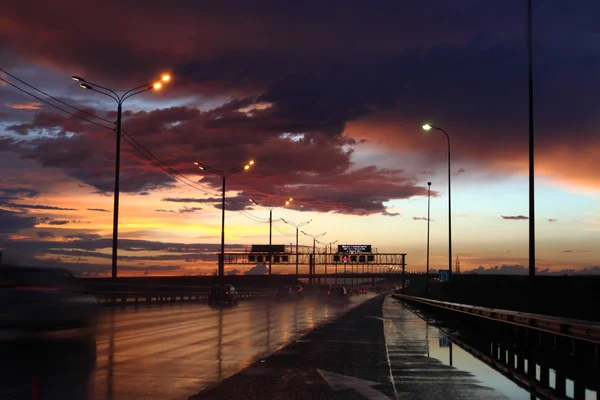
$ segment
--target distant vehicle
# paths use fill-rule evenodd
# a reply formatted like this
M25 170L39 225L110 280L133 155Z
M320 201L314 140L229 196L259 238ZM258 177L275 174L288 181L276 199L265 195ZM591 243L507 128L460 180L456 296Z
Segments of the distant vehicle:
M237 304L239 300L239 294L236 290L233 285L227 284L213 284L209 292L208 299L209 304L213 303L226 302L230 304L235 303Z
M302 286L298 285L292 285L294 286L290 286L291 291L292 291L291 295L296 295L297 297L302 298L303 296L303 290Z
M317 293L319 297L323 297L328 296L329 293L332 287L332 285L319 285L317 290L319 291Z
M359 294L366 294L367 292L368 291L364 288L360 288L359 290Z
M54 336L65 337L79 336L93 337L97 321L98 313L97 301L92 294L85 293L71 272L61 268L14 266L2 265L0 269L0 340L5 339Z
M350 296L346 288L342 286L332 286L329 292L328 293L328 298L331 300L348 300Z
M288 286L284 286L277 289L275 295L276 300L278 301L286 299L289 299L292 295L292 291L291 287Z

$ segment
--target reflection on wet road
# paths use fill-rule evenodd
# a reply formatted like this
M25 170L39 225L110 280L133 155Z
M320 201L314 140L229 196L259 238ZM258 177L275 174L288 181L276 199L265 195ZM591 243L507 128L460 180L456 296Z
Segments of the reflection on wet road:
M0 398L79 399L109 400L132 399L183 399L215 384L289 343L317 326L340 315L373 295L360 295L352 298L348 303L332 304L311 299L281 302L262 300L242 302L236 306L211 306L200 304L155 305L106 309L102 311L95 341L47 344L36 344L44 348L34 348L24 343L22 348L3 349L3 370L12 364L10 372L2 374Z
M528 400L532 398L529 393L452 342L452 337L443 330L430 324L403 303L388 297L383 306L384 327L392 375L397 391L412 399L519 399Z

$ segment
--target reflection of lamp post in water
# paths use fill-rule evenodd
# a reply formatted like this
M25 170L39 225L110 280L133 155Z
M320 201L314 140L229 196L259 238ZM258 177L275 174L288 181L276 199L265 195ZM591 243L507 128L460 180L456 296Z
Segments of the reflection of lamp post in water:
M219 308L218 325L217 349L218 367L218 377L219 381L222 380L222 359L223 331L223 307Z

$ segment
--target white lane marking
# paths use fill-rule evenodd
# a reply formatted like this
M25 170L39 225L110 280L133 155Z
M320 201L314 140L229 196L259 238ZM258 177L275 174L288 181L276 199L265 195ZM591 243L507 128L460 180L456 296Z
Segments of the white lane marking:
M386 318L384 318L376 316L366 315L368 316L364 316L365 318L376 319L380 320L384 322L390 322L393 320Z
M380 392L372 388L371 386L380 385L380 383L343 375L323 370L317 369L318 372L334 391L346 390L347 389L352 389L369 400L392 400Z

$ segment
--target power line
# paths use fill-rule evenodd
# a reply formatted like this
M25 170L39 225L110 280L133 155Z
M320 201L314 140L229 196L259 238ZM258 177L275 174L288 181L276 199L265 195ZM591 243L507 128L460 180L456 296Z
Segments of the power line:
M27 91L15 85L9 81L1 77L0 76L0 80L15 88L40 101L57 109L75 117L87 122L98 126L108 130L114 131L114 128L108 127L104 125L87 119L83 117L58 106Z
M29 87L60 103L67 106L77 110L87 115L109 123L114 124L115 122L96 115L88 112L79 108L73 106L53 96L30 84L11 74L0 67L0 71L16 80Z
M206 194L214 196L219 192L208 192L207 190L214 190L191 180L159 159L124 130L122 130L124 140L134 148L139 153L155 165L178 181ZM114 131L114 128L108 127L102 124L92 121L74 113L56 105L26 90L21 88L0 76L0 80L22 92L32 97L65 113L90 123L108 130ZM0 71L50 98L89 116L99 119L112 124L113 122L80 109L68 103L56 98L0 68ZM254 216L244 210L232 200L226 197L226 201L235 208L243 215L257 222L267 222L269 220Z

